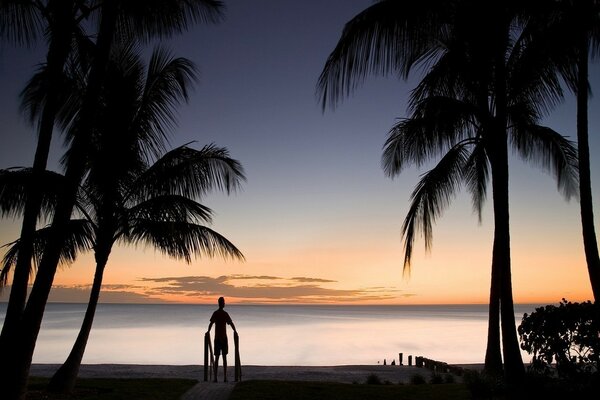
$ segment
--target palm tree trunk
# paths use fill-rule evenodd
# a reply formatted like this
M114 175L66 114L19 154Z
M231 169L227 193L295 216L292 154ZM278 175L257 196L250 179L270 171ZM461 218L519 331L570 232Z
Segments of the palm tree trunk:
M498 130L495 143L495 153L491 163L493 194L494 220L494 238L492 262L492 270L498 269L499 276L500 312L502 339L502 346L504 361L504 370L507 382L512 383L518 382L524 377L525 371L522 359L516 330L512 292L510 248L509 195L508 153L507 148L506 130Z
M586 34L582 37L579 50L578 73L577 108L577 127L579 170L580 200L580 209L584 248L588 271L593 293L594 299L597 303L600 298L600 260L594 222L591 182L590 162L588 130L588 59L589 41Z
M66 360L53 376L50 381L47 389L51 392L67 394L71 393L74 389L79 370L92 327L102 285L103 273L107 263L110 252L110 245L107 251L103 251L102 254L96 254L96 270L88 304L82 325L80 331L69 355Z
M487 374L499 377L502 373L502 367L500 325L500 283L499 264L492 261L491 283L489 304L488 327L487 342L484 369Z
M60 250L64 243L66 235L66 228L74 206L79 183L85 171L85 154L89 139L89 133L93 123L95 108L100 92L105 73L116 24L117 7L116 0L105 0L103 4L100 31L98 36L96 57L93 63L83 104L77 133L72 144L71 155L65 175L67 183L65 193L59 200L52 223L53 234L44 252L21 323L19 323L15 353L11 358L4 361L11 367L6 380L5 392L10 400L24 398L26 390L28 375L45 308L59 260Z
M64 66L70 52L73 23L73 2L61 1L54 1L49 3L48 8L51 12L54 19L48 22L54 26L49 29L54 32L47 56L48 88L46 96L46 100L39 125L38 140L33 163L33 179L28 191L19 243L19 256L15 267L8 305L0 339L0 348L7 349L10 342L9 336L13 333L24 310L27 296L27 286L29 278L33 248L33 239L42 200L42 195L37 184L41 179L46 168L53 131L54 123L58 107L58 101Z

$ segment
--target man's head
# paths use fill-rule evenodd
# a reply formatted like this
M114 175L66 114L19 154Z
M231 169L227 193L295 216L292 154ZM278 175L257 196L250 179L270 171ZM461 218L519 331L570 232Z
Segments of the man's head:
M218 304L220 309L224 308L225 304L225 300L224 297L220 297L218 300Z

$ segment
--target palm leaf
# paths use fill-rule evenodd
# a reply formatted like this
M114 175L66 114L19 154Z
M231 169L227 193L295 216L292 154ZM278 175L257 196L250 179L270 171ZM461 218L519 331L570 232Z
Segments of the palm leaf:
M166 37L186 31L194 23L219 23L223 18L224 5L222 1L214 0L128 0L120 2L120 19L119 26L120 34L126 37L147 40L156 37Z
M528 125L522 126L518 125L512 130L511 143L520 156L526 161L536 164L553 174L557 182L558 190L568 199L572 196L578 196L578 170L577 151L573 143L566 138L550 128L537 125Z
M36 179L31 168L13 168L0 170L0 215L4 217L16 217L21 215L24 210L26 202L28 188L35 186L39 189L42 195L41 216L50 217L54 211L54 207L57 200L64 190L64 176L54 172L48 171L44 172L40 179Z
M143 90L140 94L139 105L135 118L130 125L139 137L142 145L149 149L151 153L157 156L164 150L164 143L170 130L176 125L177 116L176 111L178 106L188 100L188 88L196 78L195 66L192 62L184 58L174 58L167 50L158 48L153 52L150 60Z
M204 226L186 222L156 221L139 220L130 229L127 240L136 245L144 243L157 248L160 252L176 259L182 259L190 264L192 255L199 257L204 256L213 257L217 255L226 258L244 260L243 254L227 239L211 229Z
M230 192L237 189L245 178L243 168L239 162L230 158L227 149L209 145L197 150L184 145L174 149L167 153L157 161L141 175L129 191L132 199L139 201L159 193L166 194L176 194L191 198L198 198L215 189Z
M209 208L191 199L178 195L160 195L139 203L127 210L126 217L128 225L135 225L137 220L156 221L184 221L196 223L212 223L212 210Z
M415 107L412 118L401 121L392 127L385 144L382 159L382 166L386 175L392 177L400 174L407 164L414 163L419 167L432 158L440 157L450 148L460 141L478 134L475 115L477 111L471 104L450 98L441 96L433 96L421 100Z
M386 76L393 73L406 78L415 64L424 61L431 60L432 54L439 43L436 38L440 33L441 21L450 14L451 2L440 0L425 0L414 2L405 2L389 0L382 0L364 10L347 23L337 45L328 58L318 81L317 89L324 109L328 103L334 108L343 97L350 95L370 74Z
M469 158L465 166L465 177L466 183L469 193L471 193L473 210L477 213L479 221L480 223L482 220L482 211L487 195L487 185L490 174L490 168L488 156L483 140L477 140Z
M70 264L75 261L79 253L90 250L93 246L95 236L92 225L86 220L71 220L67 226L67 238L64 245L61 250L59 263L64 264ZM0 288L7 285L9 273L16 264L19 253L20 239L2 246L8 248L2 260L2 269L0 272ZM33 256L32 271L30 271L30 276L33 274L43 255L46 244L53 233L52 228L49 226L36 231L33 244Z
M41 11L38 7L39 3L34 1L12 0L0 0L0 39L6 40L14 44L20 45L31 45L44 30L44 25Z
M405 254L404 259L404 272L409 271L416 236L421 232L424 238L426 250L430 250L433 238L432 225L448 205L464 180L464 169L468 159L471 141L466 141L458 144L448 151L435 167L423 175L412 193L410 207L402 227L402 235L404 239Z

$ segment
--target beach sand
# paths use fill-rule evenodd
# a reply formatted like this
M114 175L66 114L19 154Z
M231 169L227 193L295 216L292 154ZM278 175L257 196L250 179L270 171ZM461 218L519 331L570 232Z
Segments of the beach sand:
M419 374L427 380L431 375L431 371L413 366L375 365L306 366L269 366L243 365L242 370L242 380L283 380L322 381L348 383L364 383L369 375L374 374L378 376L381 381L388 381L396 384L400 382L408 383L412 375ZM234 387L233 379L234 369L232 364L228 369L228 383L220 383L203 382L203 367L199 365L146 365L124 364L86 364L81 366L79 377L92 378L176 378L195 379L200 382L183 396L182 400L194 400L198 399L215 400L226 400ZM55 364L33 364L30 372L31 376L50 377L60 365ZM479 365L465 365L466 368L479 369ZM219 370L219 380L222 381L222 366Z

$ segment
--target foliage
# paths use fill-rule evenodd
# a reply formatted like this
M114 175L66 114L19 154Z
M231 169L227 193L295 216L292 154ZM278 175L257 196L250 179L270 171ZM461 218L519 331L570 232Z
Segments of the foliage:
M552 375L554 369L560 378L577 379L597 373L600 356L600 310L598 306L589 301L581 303L573 303L563 299L558 306L552 305L537 308L530 314L525 314L518 330L521 340L521 348L532 355L531 370L546 375Z
M368 376L366 382L367 384L380 385L382 384L382 382L379 376L373 373Z
M465 374L463 380L473 399L490 399L500 397L505 393L505 388L502 381L499 377L481 372L469 370Z
M418 374L413 374L410 378L410 383L413 385L421 385L426 383L426 381L424 377L422 375Z

